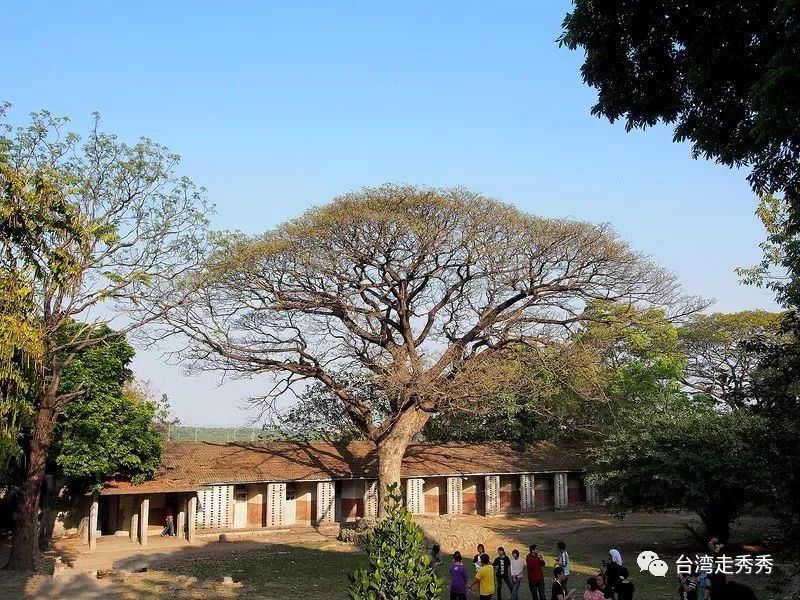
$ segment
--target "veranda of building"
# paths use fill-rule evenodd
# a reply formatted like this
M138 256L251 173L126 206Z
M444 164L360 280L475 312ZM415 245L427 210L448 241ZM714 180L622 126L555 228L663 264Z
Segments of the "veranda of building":
M208 533L294 527L325 527L378 515L377 455L371 443L355 442L347 444L270 442L217 444L203 442L167 443L159 472L154 479L138 486L122 481L107 482L89 504L85 540L93 548L99 535L124 536L145 546L149 536L160 534L167 513L174 514L177 534L193 542L198 530ZM600 502L596 490L584 482L585 459L576 448L543 442L521 453L502 443L483 444L418 444L409 446L403 461L401 488L409 510L416 515L473 514L488 516L561 509Z

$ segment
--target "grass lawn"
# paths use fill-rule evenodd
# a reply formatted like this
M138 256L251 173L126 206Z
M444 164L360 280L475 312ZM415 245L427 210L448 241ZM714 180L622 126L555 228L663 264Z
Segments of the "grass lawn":
M226 575L244 584L239 598L253 598L324 600L347 597L348 575L365 562L364 555L337 544L317 544L303 543L299 545L271 544L267 546L221 557L211 555L190 561L168 560L158 565L158 569L164 569L177 574L192 576L202 580L220 581Z
M284 543L280 538L272 542L252 540L239 542L213 543L198 547L180 549L154 559L146 573L126 574L116 571L101 579L77 578L64 586L41 575L16 579L0 577L0 598L57 598L133 600L138 598L194 600L207 600L212 598L329 600L347 598L348 575L365 562L364 556L352 547L321 536ZM484 542L493 557L497 545L503 544L509 554L516 547L524 555L528 544L536 543L547 559L546 574L550 572L559 539L567 543L573 570L568 587L578 589L574 599L582 599L586 577L596 573L601 561L612 546L621 551L636 588L636 600L676 600L675 559L680 555L698 552L683 526L689 518L681 515L631 515L622 522L598 513L545 513L536 517L498 518L467 517L450 519L440 518L419 519L432 541L439 541L443 547L445 563L438 568L445 577L450 562L449 553L458 548L470 561L477 541ZM769 534L769 520L745 517L734 529L734 538L745 543L761 543ZM668 563L670 570L665 579L638 572L636 557L642 550L654 550ZM780 575L753 575L733 578L753 587L760 600L797 599L791 595L779 595L768 589ZM231 576L241 587L224 586L220 582L224 576ZM531 598L527 586L523 585L521 599ZM775 563L782 563L779 554Z

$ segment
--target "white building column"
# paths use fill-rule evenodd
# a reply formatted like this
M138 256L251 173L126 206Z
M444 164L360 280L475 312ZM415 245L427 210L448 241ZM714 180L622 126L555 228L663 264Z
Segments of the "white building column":
M499 475L490 475L485 477L485 485L484 489L485 493L485 512L487 515L500 513L500 492Z
M534 489L535 481L535 475L532 473L520 475L520 509L524 512L530 512L535 510L535 493Z
M149 498L145 496L142 500L140 506L140 514L139 518L140 532L140 546L147 546L149 518Z
M424 479L420 478L410 478L406 480L406 506L411 514L419 515L424 513L424 497L423 495Z
M189 499L188 504L187 540L189 542L194 542L195 537L197 514L197 502L198 500L197 495L193 493Z
M316 520L317 524L326 524L335 522L335 489L333 481L323 481L317 483L316 508Z
M598 505L602 504L598 487L595 485L590 484L586 484L586 500L587 504L592 505Z
M377 480L365 480L364 483L365 488L364 493L364 499L363 503L364 507L364 517L374 519L376 519L378 515L378 504L379 500L378 495L378 484Z
M176 529L175 531L176 537L184 538L184 532L186 521L186 499L182 497L179 504L179 508L178 513L176 519Z
M138 537L138 532L139 516L137 512L133 512L130 519L130 527L129 534L131 542L136 542ZM136 505L136 501L134 497L133 509L135 509Z
M554 505L556 509L562 509L568 507L568 494L567 473L554 473Z
M463 511L463 481L461 477L447 477L447 514L461 514Z
M88 533L88 543L90 551L96 549L96 543L98 520L99 504L98 497L95 493L92 497L89 514Z
M267 483L267 526L275 526L284 524L284 504L286 496L286 482Z

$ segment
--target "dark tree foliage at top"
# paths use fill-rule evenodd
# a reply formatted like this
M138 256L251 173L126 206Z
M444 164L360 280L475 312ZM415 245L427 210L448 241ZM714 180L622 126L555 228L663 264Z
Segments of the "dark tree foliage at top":
M675 141L691 141L695 156L703 156L730 166L752 166L750 181L755 188L773 192L800 189L800 3L796 0L763 0L707 2L691 0L610 1L606 0L575 0L574 10L565 17L560 42L571 49L584 48L586 56L581 72L585 82L598 90L598 100L591 112L613 121L624 119L627 129L644 128L663 122L675 126Z

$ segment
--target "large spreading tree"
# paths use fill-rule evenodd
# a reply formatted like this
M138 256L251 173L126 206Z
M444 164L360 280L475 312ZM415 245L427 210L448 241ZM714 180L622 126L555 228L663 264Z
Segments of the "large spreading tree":
M681 296L675 277L621 241L609 226L569 220L537 217L463 189L433 189L388 185L345 195L252 239L241 235L224 238L206 270L178 284L176 294L191 293L191 302L168 312L169 326L163 333L181 333L188 342L182 355L196 367L249 376L271 373L277 381L263 397L265 403L305 382L316 381L326 386L340 399L355 427L377 447L380 490L399 480L403 452L432 416L482 392L482 385L492 385L482 367L487 360L515 344L542 348L565 339L579 322L586 303L600 298L618 303L667 304L680 311L695 308ZM386 397L378 412L349 383L368 381Z
M83 139L65 130L66 121L44 112L32 115L30 124L17 128L7 127L0 132L0 195L3 203L0 227L0 272L15 274L17 287L24 291L24 316L39 340L35 355L39 367L26 392L31 408L31 432L26 455L24 480L15 512L9 568L32 570L36 551L38 500L56 423L71 401L85 392L81 387L65 390L61 384L66 372L80 354L91 348L108 344L160 317L162 287L197 264L204 247L207 208L203 192L185 178L175 176L179 158L147 138L130 146L101 131L96 124Z
M750 407L758 401L753 386L753 375L762 357L759 350L764 344L771 345L778 342L783 314L761 310L749 310L732 313L720 313L696 315L679 328L680 345L686 356L686 366L683 381L689 391L712 398L721 405L733 410Z

